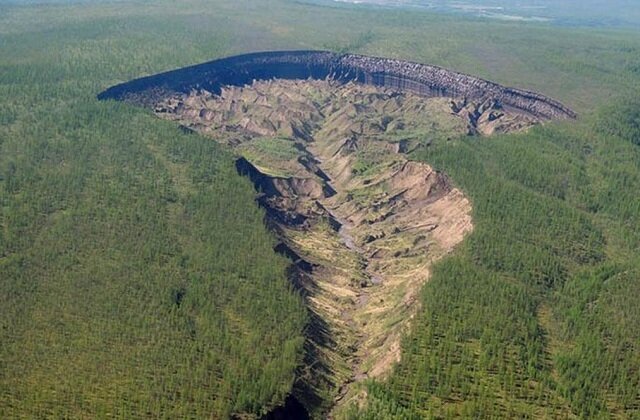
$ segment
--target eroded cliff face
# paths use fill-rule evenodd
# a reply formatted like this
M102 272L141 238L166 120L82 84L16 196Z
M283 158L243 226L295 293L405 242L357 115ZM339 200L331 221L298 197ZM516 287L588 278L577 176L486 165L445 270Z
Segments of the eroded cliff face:
M480 127L470 113L499 112L490 104L464 103L442 98L426 99L418 95L358 84L316 80L298 81L258 81L244 88L226 87L217 95L204 91L173 95L158 102L154 108L156 113L232 146L240 156L238 170L251 178L260 194L259 201L267 210L270 224L281 240L276 249L290 257L295 265L291 272L292 279L305 296L311 315L305 364L299 375L297 398L310 408L339 409L345 403L362 397L359 382L367 378L384 376L400 356L400 339L419 306L418 293L428 277L431 264L452 250L472 228L470 203L445 175L422 163L408 161L404 153L433 141L446 141L447 137L465 134ZM527 126L535 122L521 116L503 113ZM500 118L495 126L505 130L514 120Z
M146 105L153 105L157 99L164 97L169 93L187 93L193 90L204 89L218 94L223 86L243 86L255 80L282 79L330 79L343 83L353 81L366 84L391 88L398 91L411 92L422 96L460 98L476 102L494 101L501 106L540 120L574 118L575 113L557 101L534 92L502 86L492 82L439 67L399 60L350 54L340 54L324 51L279 51L247 54L222 59L131 81L111 88L100 94L99 98L125 100Z

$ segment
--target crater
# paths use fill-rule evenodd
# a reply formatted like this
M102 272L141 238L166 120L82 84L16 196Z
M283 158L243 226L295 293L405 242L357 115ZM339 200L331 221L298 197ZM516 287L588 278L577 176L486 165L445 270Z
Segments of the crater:
M401 356L400 343L420 305L419 292L428 278L432 264L453 250L473 228L470 201L441 173L424 163L408 160L407 153L457 136L519 131L552 119L576 118L574 113L560 103L536 93L506 87L441 68L397 60L311 51L258 53L228 58L128 82L103 91L99 98L122 100L151 108L159 117L172 120L189 130L200 132L232 148L238 156L237 169L255 184L259 204L266 209L267 221L280 240L275 250L291 259L290 279L304 296L310 314L304 360L288 403L274 411L272 418L286 418L288 412L309 412L313 417L333 416L349 403L364 399L363 379L384 377Z

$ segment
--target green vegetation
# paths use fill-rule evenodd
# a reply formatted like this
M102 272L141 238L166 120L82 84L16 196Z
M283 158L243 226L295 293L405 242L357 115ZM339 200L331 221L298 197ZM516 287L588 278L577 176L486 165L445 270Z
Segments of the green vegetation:
M273 254L274 239L263 226L263 213L254 204L254 191L249 181L236 175L231 155L209 139L187 134L141 110L115 103L99 103L93 96L113 78L138 74L141 65L167 65L176 58L165 57L152 33L138 36L157 24L121 21L124 33L116 37L112 19L81 18L79 23L46 30L29 24L24 32L1 35L0 90L0 318L0 418L136 418L143 417L186 418L227 417L232 413L259 413L282 402L291 389L300 358L306 314L300 299L293 293L284 273L289 262ZM189 46L198 39L184 39L184 56L194 56ZM16 28L20 21L2 24L2 32ZM155 28L155 36L172 28L163 24ZM29 16L39 22L42 11L33 10Z
M254 139L251 141L238 147L238 153L245 157L255 165L268 172L270 175L284 177L295 176L296 167L294 163L287 165L282 163L288 163L295 160L304 154L296 148L296 144L294 140L287 138L277 137L275 138L263 137Z
M9 418L20 412L29 417L129 417L147 413L153 417L227 416L232 412L259 412L266 406L278 403L290 389L298 359L304 316L299 300L291 293L284 276L286 262L273 257L273 241L262 226L262 213L250 204L254 192L245 180L238 179L227 155L209 141L180 133L177 128L158 123L142 113L112 104L85 103L69 110L48 110L35 125L12 125L12 135L3 141L2 217L1 306L2 375L0 379L2 417ZM63 136L55 132L58 123L69 124Z
M620 101L622 95L639 96L640 40L637 33L489 22L411 12L313 6L283 1L88 3L69 5L0 5L0 411L0 417L228 417L231 412L257 414L282 401L291 388L301 355L305 310L284 276L287 262L272 253L273 239L263 226L249 182L235 175L231 154L210 140L181 132L174 125L127 106L95 101L96 93L117 82L252 49L332 48L432 63L549 94L577 109L580 121L538 128L527 134L439 142L413 156L446 171L473 201L475 231L454 255L438 264L423 294L423 308L403 346L403 358L388 381L371 383L363 417L538 417L640 417L640 315L637 303L640 278L640 156L637 101Z
M282 160L291 160L296 158L301 154L295 146L295 142L287 138L260 138L253 141L249 150L247 153L255 155L256 159L262 155L266 155L275 159Z

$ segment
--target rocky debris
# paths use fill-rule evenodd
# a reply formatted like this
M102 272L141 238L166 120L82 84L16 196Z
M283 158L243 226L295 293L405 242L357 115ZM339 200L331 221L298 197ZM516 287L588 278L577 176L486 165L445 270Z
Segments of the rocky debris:
M292 227L304 227L307 221L325 214L324 208L309 204L331 196L335 193L332 188L316 178L298 178L294 177L286 178L273 177L263 173L250 162L244 158L240 158L236 163L238 172L249 177L259 192L258 201L269 211L269 215L275 222Z
M230 109L234 106L232 97L228 97L222 89L226 86L242 86L251 84L255 80L288 79L332 79L342 83L354 81L370 85L387 87L397 91L408 92L430 97L466 98L471 101L480 102L493 100L540 120L575 118L576 114L569 108L554 100L534 92L502 86L496 83L435 66L394 59L348 54L340 54L324 51L278 51L253 53L221 59L127 82L110 88L98 95L98 99L112 99L125 100L147 106L160 94L170 92L185 94L193 90L199 91L203 89L216 93L227 99Z
M538 120L530 115L511 109L505 109L499 101L491 99L480 102L469 102L466 98L461 100L452 100L451 105L452 111L466 121L468 125L470 135L476 134L487 135L502 133L521 131L526 129L538 123Z

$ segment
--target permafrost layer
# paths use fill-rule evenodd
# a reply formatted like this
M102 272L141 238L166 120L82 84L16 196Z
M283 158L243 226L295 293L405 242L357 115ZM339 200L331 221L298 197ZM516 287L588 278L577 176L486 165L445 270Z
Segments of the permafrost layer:
M352 81L410 92L430 97L463 98L477 102L489 100L498 101L502 107L510 107L540 119L558 119L575 118L577 114L557 101L534 92L502 86L496 83L435 66L387 58L370 57L352 54L340 54L324 51L279 51L254 53L226 58L138 79L112 87L98 95L99 99L113 99L124 100L150 106L157 102L152 92L161 97L166 97L167 93L187 93L193 90L205 90L219 94L223 86L243 86L255 80L282 79L331 79L342 82Z

